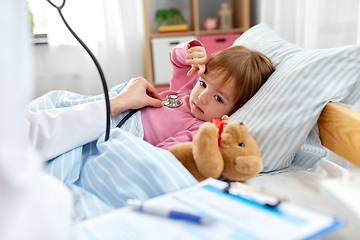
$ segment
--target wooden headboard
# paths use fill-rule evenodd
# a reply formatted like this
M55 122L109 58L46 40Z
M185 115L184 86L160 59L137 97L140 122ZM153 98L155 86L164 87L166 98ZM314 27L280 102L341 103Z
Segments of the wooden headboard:
M345 106L335 103L330 102L326 105L321 114L318 120L320 138L322 145L332 151L356 165L360 168L360 114L356 112Z

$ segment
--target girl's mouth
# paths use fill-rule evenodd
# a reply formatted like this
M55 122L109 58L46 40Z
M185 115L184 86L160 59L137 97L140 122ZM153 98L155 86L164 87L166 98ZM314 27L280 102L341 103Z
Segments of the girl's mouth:
M201 113L204 113L204 111L193 102L193 104L196 110Z

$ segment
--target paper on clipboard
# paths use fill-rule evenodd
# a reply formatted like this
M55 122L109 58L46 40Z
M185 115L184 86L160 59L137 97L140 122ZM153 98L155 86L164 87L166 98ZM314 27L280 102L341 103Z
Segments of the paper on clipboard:
M172 193L150 199L146 202L162 206L189 211L211 218L215 221L208 225L197 224L136 212L127 207L117 210L113 212L81 223L74 229L76 234L75 239L102 239L106 240L117 239L312 239L340 226L342 222L336 218L289 202L283 202L275 208L268 208L261 203L257 204L252 200L246 199L263 198L259 193L241 190L241 195L234 195L226 193L222 190L228 185L224 182L213 179L208 179L194 186Z

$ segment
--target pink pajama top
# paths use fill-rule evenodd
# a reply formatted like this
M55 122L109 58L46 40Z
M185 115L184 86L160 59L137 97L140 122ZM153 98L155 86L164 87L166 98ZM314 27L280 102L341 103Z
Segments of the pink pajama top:
M192 141L193 137L197 132L199 128L204 122L204 121L194 118L190 110L189 99L191 91L197 82L199 77L197 73L187 78L187 73L190 69L191 65L186 64L185 56L188 54L188 49L194 46L203 46L198 40L192 40L192 41L181 44L175 47L170 52L170 59L172 66L172 75L170 85L170 89L159 94L165 101L168 94L176 94L183 103L180 107L175 108L171 108L164 106L160 108L153 108L149 107L141 110L141 117L144 133L144 140L157 147L168 149L172 146L179 143Z

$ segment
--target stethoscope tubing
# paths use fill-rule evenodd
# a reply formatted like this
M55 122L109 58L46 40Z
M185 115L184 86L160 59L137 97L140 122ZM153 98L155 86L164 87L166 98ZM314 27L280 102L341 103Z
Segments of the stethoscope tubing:
M66 0L63 0L62 4L59 6L55 5L51 0L47 0L53 7L57 9L61 18L68 29L76 39L82 46L90 56L94 63L95 64L100 76L102 82L104 94L105 95L106 113L106 130L104 142L105 141L109 140L111 122L110 111L110 106L108 89L104 74L100 65L96 58L89 48L87 46L77 35L71 28L65 19L61 11L62 9L65 5Z

